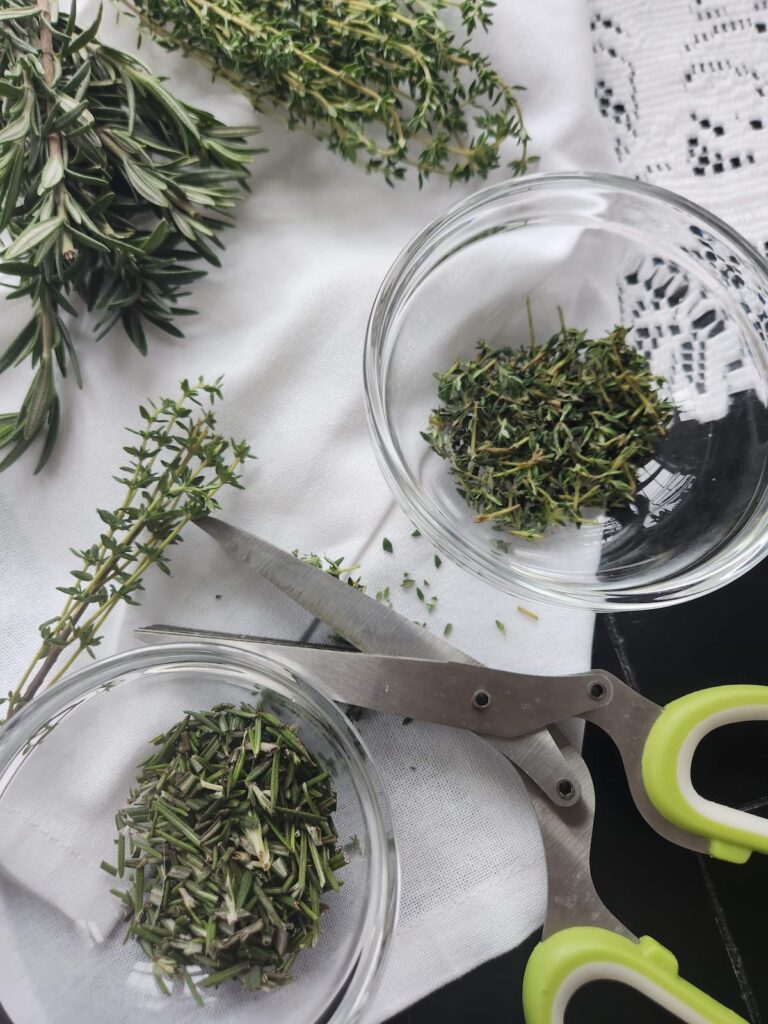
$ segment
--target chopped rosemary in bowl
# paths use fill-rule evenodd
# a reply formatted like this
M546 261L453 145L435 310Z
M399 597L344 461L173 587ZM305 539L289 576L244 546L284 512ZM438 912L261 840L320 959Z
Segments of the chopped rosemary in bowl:
M13 1020L25 1020L32 1005L41 1024L101 1019L116 1024L190 1024L198 996L205 1000L205 1013L230 1024L282 1024L291 1019L344 1024L361 1014L381 973L394 923L398 888L397 857L388 802L379 775L353 726L338 707L319 695L309 674L299 677L277 661L231 645L186 642L143 648L94 662L20 708L0 731L0 905L3 909L3 934L12 944L14 970L0 972L0 1003Z
M181 976L197 1001L203 1003L199 991L235 979L247 990L267 990L290 979L290 969L301 950L318 942L323 893L341 888L335 873L347 863L331 817L337 806L329 770L301 743L297 728L285 725L278 716L245 703L216 705L209 711L190 711L175 726L151 740L157 750L146 760L126 806L117 813L116 867L105 861L101 867L122 879L128 871L128 886L111 890L122 902L129 933L152 961L154 978L166 993L168 980ZM196 984L187 968L202 967L206 975Z

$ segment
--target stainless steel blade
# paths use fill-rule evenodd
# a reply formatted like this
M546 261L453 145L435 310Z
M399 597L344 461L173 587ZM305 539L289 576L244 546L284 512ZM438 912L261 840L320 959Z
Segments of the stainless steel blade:
M428 658L472 664L479 663L451 645L387 607L341 581L306 564L289 553L219 519L209 517L196 523L238 560L248 565L312 614L321 619L362 652ZM563 806L577 802L580 796L580 785L552 736L544 729L512 739L487 738L503 755L524 769L554 803Z
M434 658L440 660L479 664L446 642L383 604L265 541L218 519L209 517L196 523L239 561L249 566L303 607L319 618L361 651L386 655Z
M629 938L636 938L605 906L596 891L590 869L590 855L595 808L595 795L591 777L585 761L555 727L553 734L579 783L582 797L578 804L568 807L557 807L544 797L539 788L526 778L525 783L541 828L547 869L548 901L543 935L544 939L562 929L579 925L605 928Z
M240 646L277 659L300 673L309 673L311 684L331 699L405 717L473 731L484 736L511 737L526 734L547 726L560 717L571 717L593 709L595 702L589 691L595 677L590 672L581 676L541 677L501 671L461 663L365 654L324 647L256 639L240 639ZM157 635L167 627L149 627L139 633ZM610 702L610 692L603 699Z
M699 853L709 854L709 840L681 828L666 820L652 804L644 785L642 771L642 759L645 743L652 726L662 712L662 708L610 675L604 674L615 682L610 710L596 707L582 716L609 734L621 754L629 786L635 805L645 820L657 833L671 842Z
M590 851L594 810L594 791L588 768L581 756L555 726L512 739L487 738L502 754L520 767L542 831L546 855L549 892L545 935L575 922L574 913L583 924L600 925L630 937L625 927L605 908L595 890L590 871ZM438 638L338 580L321 573L267 543L216 520L208 519L199 524L224 546L364 652L473 664L477 663ZM610 688L614 680L608 674L593 673Z

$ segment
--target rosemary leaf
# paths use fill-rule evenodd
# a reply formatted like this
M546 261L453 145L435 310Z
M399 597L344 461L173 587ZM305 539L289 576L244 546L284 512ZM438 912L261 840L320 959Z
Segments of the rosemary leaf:
M203 1003L200 991L237 979L248 990L269 989L287 980L296 954L317 941L321 894L341 886L334 872L346 863L332 819L337 803L330 773L302 744L293 729L271 713L247 704L212 707L210 712L187 712L185 718L152 741L157 751L145 760L127 806L118 813L118 860L121 848L141 851L143 857L127 864L126 889L112 889L124 908L129 933L152 958L159 987L168 995L166 982L180 977L197 1003ZM229 775L228 798L214 801L190 800L190 779L206 782ZM272 795L283 793L284 804L258 798L264 794L246 779L259 772L270 778ZM146 851L151 855L152 875L145 871ZM120 872L105 861L101 866L112 875ZM203 976L193 980L190 967L203 971ZM190 760L189 749L206 752ZM232 764L242 765L235 779ZM265 742L253 743L255 734Z
M17 279L6 297L30 302L30 318L15 338L0 340L0 371L25 362L37 368L19 410L2 416L0 449L7 448L0 471L21 457L39 433L47 436L35 473L42 468L54 448L60 412L54 376L71 372L81 384L75 346L68 327L76 311L70 300L73 293L97 316L96 333L101 337L120 325L139 352L147 352L147 324L181 337L174 323L189 285L204 272L193 266L201 260L217 266L221 232L232 224L234 207L247 182L251 150L245 146L250 129L229 129L208 113L186 106L135 57L98 42L100 14L85 28L78 27L74 2L69 17L52 15L53 0L42 0L33 8L0 0L0 232L10 239L0 250L0 271Z

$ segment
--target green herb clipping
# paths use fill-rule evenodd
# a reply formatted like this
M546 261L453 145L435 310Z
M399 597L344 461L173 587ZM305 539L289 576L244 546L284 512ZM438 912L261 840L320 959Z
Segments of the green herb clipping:
M273 988L288 979L298 952L318 941L322 893L341 887L335 873L346 864L332 820L337 801L328 770L305 748L296 731L269 712L247 705L220 704L209 711L187 712L185 718L152 742L158 750L143 763L141 773L125 807L116 814L118 867L104 863L105 870L127 880L127 887L112 890L124 906L129 935L136 939L151 960L156 983L167 994L167 981L180 977L200 1002L199 990L236 979L248 990ZM204 975L196 983L189 969Z
M6 704L6 718L32 698L46 681L49 686L59 680L83 651L93 655L106 619L118 602L137 604L146 571L153 565L170 575L167 548L179 541L186 524L218 508L217 493L225 486L241 488L239 478L243 462L252 457L248 444L228 439L217 431L213 405L221 397L220 380L210 385L201 380L194 386L183 380L179 399L165 398L141 408L142 426L131 431L136 441L123 449L128 458L115 479L127 488L121 503L114 511L97 509L103 531L90 547L73 551L81 566L71 571L72 584L56 588L67 596L61 613L40 625L42 642L17 686L0 704Z
M190 284L204 273L192 265L200 259L217 266L221 230L232 224L232 209L246 182L250 151L245 148L246 129L228 129L209 114L183 104L135 58L98 42L99 17L84 29L77 25L74 1L68 15L51 20L49 0L28 7L0 0L0 232L11 239L0 251L0 272L17 280L9 295L31 303L31 317L16 337L0 349L0 372L28 360L35 372L19 412L0 414L0 448L8 448L0 470L19 458L42 430L48 435L36 469L45 463L55 442L60 413L55 376L71 371L79 385L82 381L69 320L76 315L72 294L97 314L97 337L119 324L142 354L147 352L146 324L178 337L177 318L192 312L182 304Z
M667 430L673 407L658 391L664 379L653 375L645 357L626 342L629 328L618 326L605 337L592 339L584 332L564 327L545 344L494 350L480 340L476 359L455 362L445 373L436 374L440 407L433 411L424 438L440 456L448 460L460 494L477 513L476 522L490 522L516 536L537 540L550 526L584 522L583 508L608 508L627 504L637 491L637 469L645 463Z
M527 137L517 96L518 88L507 85L471 41L476 31L490 26L492 0L337 0L330 2L247 0L123 0L162 45L192 55L247 96L257 109L273 112L290 128L305 128L345 160L363 163L369 172L381 172L390 184L403 177L408 167L415 167L420 179L440 171L454 180L483 176L499 165L501 144L510 139L518 143L518 156L509 166L518 173L527 165ZM450 7L456 31L441 16Z

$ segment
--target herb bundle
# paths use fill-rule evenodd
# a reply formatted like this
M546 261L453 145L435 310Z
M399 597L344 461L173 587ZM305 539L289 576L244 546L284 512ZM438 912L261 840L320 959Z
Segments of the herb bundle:
M389 183L403 177L408 166L415 166L421 179L435 172L445 173L453 180L483 176L499 165L501 145L508 139L517 142L519 156L509 165L517 174L526 168L528 139L515 87L507 86L484 56L471 46L475 31L489 27L493 2L482 0L247 0L124 0L161 44L193 56L246 95L257 109L276 112L289 128L306 128L345 160L364 163L367 170L383 173ZM440 17L446 10L460 26L455 32Z
M429 430L422 435L438 455L448 460L460 493L477 513L477 522L490 522L516 536L537 540L552 525L584 522L582 508L610 508L628 503L637 491L637 471L652 453L656 443L666 434L673 406L658 393L664 378L654 376L645 357L626 342L629 328L618 326L605 337L592 339L585 332L564 327L542 346L493 349L480 340L476 359L457 362L444 373L436 374L440 407L431 412Z
M242 465L252 455L246 443L228 439L217 431L213 405L221 396L220 381L207 385L202 379L194 386L183 380L179 399L164 398L139 409L144 425L132 431L137 441L123 449L129 459L115 479L127 488L122 501L114 511L96 510L105 528L95 544L72 553L80 560L80 567L71 571L74 583L57 588L67 596L62 613L39 626L43 641L14 691L0 701L6 705L6 718L29 701L47 680L49 686L59 680L83 651L93 655L105 620L119 601L135 605L147 570L153 564L169 575L168 547L180 541L182 531L189 522L219 508L217 494L225 485L241 489L239 478ZM63 666L57 664L66 651Z
M119 323L141 353L147 353L146 323L177 337L182 335L174 320L192 312L180 304L190 283L205 273L192 265L199 259L218 266L219 231L232 223L231 211L247 180L246 130L227 128L209 114L183 104L134 57L98 43L99 17L83 30L77 25L74 1L69 16L51 18L49 0L28 7L0 0L0 233L7 232L11 240L0 252L0 272L18 280L8 297L26 299L31 305L31 318L0 356L0 372L28 360L36 370L19 412L0 415L0 448L9 447L0 470L19 458L43 429L48 430L38 469L46 462L55 441L60 414L55 377L71 369L80 386L81 376L67 318L78 314L71 302L72 293L98 314L97 333L100 338Z
M220 705L208 711L191 713L152 742L159 749L143 763L141 774L125 808L118 812L117 865L103 864L105 871L123 878L128 871L129 887L112 891L123 901L130 932L152 961L154 976L162 991L168 992L166 981L181 976L199 1002L201 998L188 967L197 967L206 972L199 987L213 987L235 978L248 990L268 989L286 980L298 952L317 941L323 892L341 887L334 873L346 863L331 817L337 804L329 773L305 747L294 730L270 712L244 705Z

